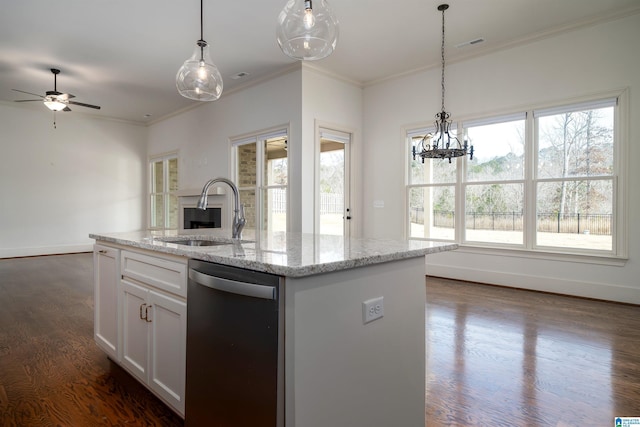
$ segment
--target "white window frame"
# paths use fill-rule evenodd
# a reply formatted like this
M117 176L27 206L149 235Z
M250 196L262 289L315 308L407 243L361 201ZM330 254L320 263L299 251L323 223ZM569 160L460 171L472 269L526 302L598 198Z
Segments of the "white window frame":
M523 178L517 179L489 180L485 181L469 181L466 175L468 158L460 159L458 176L460 183L460 204L456 206L460 208L460 226L459 232L460 240L465 244L472 246L512 247L521 249L527 247L527 214L526 210L527 202L527 176L528 168L526 167L527 149L528 142L525 135L525 164ZM468 240L466 230L466 195L467 187L483 185L492 185L494 184L500 185L517 184L522 184L524 188L525 200L523 200L524 207L523 218L523 244L503 244L491 242L476 241ZM525 122L525 134L526 136L527 118L531 115L526 112L519 112L517 113L502 115L498 115L481 119L471 120L466 120L459 123L461 135L465 135L468 128L524 120Z
M179 181L179 151L167 153L160 155L149 157L148 166L148 198L147 202L148 208L148 228L155 230L175 229L175 227L171 227L170 223L171 199L171 195L175 196L176 204L176 209L179 209L177 195L177 191L170 191L169 186L169 169L168 164L170 160L176 160L178 167L178 183ZM164 222L162 226L152 226L154 213L152 200L154 195L162 195L164 203ZM153 165L162 160L163 168L163 187L162 191L153 191Z
M266 208L264 205L264 192L273 189L284 189L287 195L286 204L286 229L289 230L290 218L290 205L289 174L287 177L287 185L270 185L264 182L264 159L266 155L263 142L266 140L278 137L282 137L289 138L289 129L287 125L284 127L277 127L236 137L230 138L231 152L231 171L235 182L239 183L237 161L237 148L242 145L256 143L256 187L238 187L239 191L255 189L255 195L256 216L255 221L256 226L263 224L264 216L263 212ZM287 168L288 175L290 171L290 162L287 154L288 163Z
M465 215L458 212L465 212L464 194L467 184L476 185L481 182L467 182L465 174L468 157L456 159L457 177L455 185L455 237L453 242L460 244L460 251L466 252L489 253L547 259L564 259L579 262L586 262L613 265L622 265L628 256L628 243L627 239L628 221L628 151L629 101L628 88L575 99L529 108L525 111L509 112L483 117L462 118L454 124L460 135L464 134L464 126L497 123L516 114L526 114L525 131L525 175L523 181L515 180L524 183L525 198L524 203L524 245L507 245L479 242L470 242L465 240ZM614 114L614 136L613 171L612 176L599 177L593 179L611 179L613 183L612 218L612 251L586 250L571 248L540 246L536 244L536 190L538 183L546 180L537 178L537 127L534 115L549 114L600 108L610 102L612 98L616 99ZM404 221L405 237L414 240L438 240L428 238L410 237L410 224L409 199L410 189L417 187L431 187L449 184L410 184L410 161L405 161L405 207ZM406 158L411 159L411 136L432 127L424 125L420 126L403 127L403 141L405 148Z

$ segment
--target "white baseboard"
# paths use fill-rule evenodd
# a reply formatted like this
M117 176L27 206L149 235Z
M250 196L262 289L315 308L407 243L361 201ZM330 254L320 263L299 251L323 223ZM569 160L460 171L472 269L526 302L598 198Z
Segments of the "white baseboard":
M596 299L634 304L640 304L640 288L636 288L622 285L570 280L559 278L509 273L497 271L471 269L469 268L427 264L427 274L432 276L518 288L539 291Z
M64 254L69 253L90 252L94 249L92 244L78 244L74 245L64 245L40 247L10 248L0 248L0 258L7 258L22 257L46 255Z

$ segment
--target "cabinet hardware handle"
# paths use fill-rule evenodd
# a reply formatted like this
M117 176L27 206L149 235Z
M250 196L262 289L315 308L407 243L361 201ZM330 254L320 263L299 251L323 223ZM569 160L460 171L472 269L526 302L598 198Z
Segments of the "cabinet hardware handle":
M146 320L145 316L144 318L143 315L143 308L147 305L145 304L141 304L139 310L139 316L141 320ZM146 313L146 311L144 312ZM144 315L146 316L146 314Z
M105 254L108 252L105 250L99 250L98 252L101 254Z
M152 308L152 305L150 305L145 308L145 321L151 323L152 321L153 320L149 319L149 314L148 312L149 308Z

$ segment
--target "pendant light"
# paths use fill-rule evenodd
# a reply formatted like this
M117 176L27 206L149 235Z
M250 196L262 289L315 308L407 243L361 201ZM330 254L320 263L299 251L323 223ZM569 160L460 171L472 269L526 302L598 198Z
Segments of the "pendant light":
M199 101L215 101L221 96L223 88L223 83L222 78L218 69L211 59L207 42L203 38L203 0L200 0L201 5L200 12L201 18L200 22L201 30L201 38L196 42L196 46L192 56L186 60L176 75L176 85L179 93L183 96L187 98Z
M418 156L422 158L422 164L426 158L431 158L448 159L450 164L452 158L464 156L470 153L470 159L473 159L473 146L468 147L466 139L462 145L457 137L450 134L450 130L452 122L450 119L450 113L446 112L444 103L445 95L445 11L449 8L449 4L440 4L437 9L442 12L442 33L441 56L442 69L441 74L441 111L435 115L436 119L434 125L436 129L435 134L428 134L421 140L419 144L412 149L413 161Z
M277 41L282 51L291 58L302 60L318 60L329 56L335 49L339 33L339 23L328 4L326 0L288 0L278 17L278 21L276 33Z

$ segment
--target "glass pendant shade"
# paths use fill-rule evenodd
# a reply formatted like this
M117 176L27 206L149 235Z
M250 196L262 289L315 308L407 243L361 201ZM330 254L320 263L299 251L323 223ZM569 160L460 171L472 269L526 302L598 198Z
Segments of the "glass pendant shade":
M318 60L327 57L335 50L339 33L339 23L328 4L325 0L289 0L278 16L278 23L276 33L277 41L282 51L291 58L302 60Z
M178 90L181 95L187 98L200 101L213 101L219 99L223 90L223 83L221 75L218 69L211 59L207 43L203 40L199 40L192 56L186 60L176 75L176 85Z

